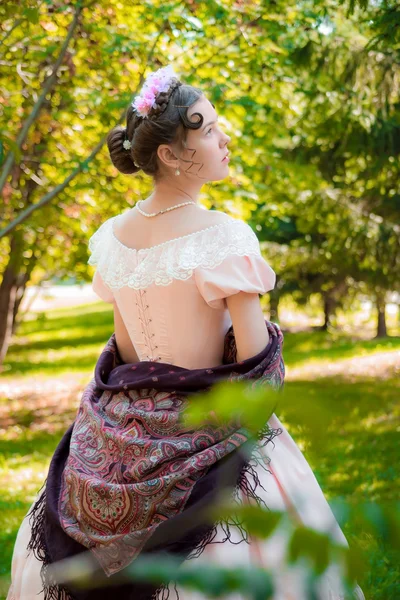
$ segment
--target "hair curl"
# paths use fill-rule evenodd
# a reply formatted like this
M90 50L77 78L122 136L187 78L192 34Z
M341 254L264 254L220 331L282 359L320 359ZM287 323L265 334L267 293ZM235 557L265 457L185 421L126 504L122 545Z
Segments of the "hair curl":
M168 91L157 94L155 101L157 106L151 108L146 118L139 116L134 108L130 103L126 115L126 127L119 125L112 129L107 136L107 143L112 163L121 173L128 174L136 173L141 169L156 180L160 178L160 169L157 160L157 150L159 145L175 143L183 150L186 146L187 134L188 129L198 130L203 124L204 118L201 113L195 112L190 118L198 116L198 120L194 122L187 118L187 109L205 95L199 88L184 84L176 78L172 78ZM132 145L129 151L123 147L124 139L130 140Z

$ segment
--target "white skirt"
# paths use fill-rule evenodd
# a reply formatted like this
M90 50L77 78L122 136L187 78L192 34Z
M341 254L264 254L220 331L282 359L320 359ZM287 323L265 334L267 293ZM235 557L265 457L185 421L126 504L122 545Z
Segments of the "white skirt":
M273 414L268 422L271 428L279 428L283 431L264 447L258 447L254 455L258 457L255 468L261 484L256 492L269 509L284 511L297 522L329 535L340 544L348 546L346 539L305 457L277 416ZM300 565L284 565L288 538L288 529L280 525L267 540L249 537L249 544L244 540L238 528L230 525L230 540L219 543L226 538L226 531L218 526L217 536L208 544L200 555L182 563L181 569L207 563L228 567L258 565L272 573L275 590L273 600L307 600L304 572ZM12 581L6 600L43 600L44 596L40 574L42 563L26 548L32 533L27 515L22 522L15 542L11 571ZM341 582L342 566L336 563L330 565L319 579L318 600L344 600L344 592ZM205 594L170 583L169 600L209 600ZM232 593L219 597L225 600L247 600L248 595L244 596L238 593ZM354 588L354 599L366 600L360 586ZM255 502L240 492L239 502Z

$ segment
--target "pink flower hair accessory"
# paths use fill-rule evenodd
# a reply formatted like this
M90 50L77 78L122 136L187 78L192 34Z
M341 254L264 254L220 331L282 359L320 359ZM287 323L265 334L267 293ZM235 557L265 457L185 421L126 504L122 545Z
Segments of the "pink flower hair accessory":
M148 114L152 108L156 108L156 102L155 102L157 94L168 91L172 78L177 78L172 66L170 65L159 69L151 74L147 77L139 95L136 96L132 104L138 114L144 118L148 118Z

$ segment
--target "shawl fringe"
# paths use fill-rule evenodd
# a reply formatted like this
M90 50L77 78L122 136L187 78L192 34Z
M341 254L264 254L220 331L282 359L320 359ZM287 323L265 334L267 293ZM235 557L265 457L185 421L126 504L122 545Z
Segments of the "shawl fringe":
M43 563L40 573L43 586L44 600L75 600L68 591L61 585L49 580L47 568L52 562L47 548L45 536L46 492L47 478L39 492L43 490L40 496L31 509L29 513L32 532L27 548L33 552L36 558ZM203 553L208 544L229 542L236 545L244 541L249 544L248 534L243 525L234 515L229 518L218 519L207 532L195 545L185 560L190 560L199 556ZM265 502L258 495L256 490L260 487L265 490L259 479L255 466L259 464L257 458L250 457L241 470L231 496L234 501L239 505L240 491L248 498L253 500L259 505L268 508ZM282 428L273 429L268 424L258 432L257 439L262 442L259 446L264 447L282 432ZM151 600L168 600L170 592L170 582L161 583L151 596ZM234 526L240 531L241 539L237 542L232 541L230 526ZM213 541L218 533L218 527L222 528L227 537L220 541ZM176 583L172 580L178 600L179 596ZM270 463L270 458L266 461L264 457L263 462ZM266 471L270 472L267 468L263 467Z
M49 581L48 569L47 568L52 562L47 547L45 537L46 491L47 478L39 492L43 490L39 497L28 514L30 516L31 532L31 538L28 544L27 549L32 551L36 558L43 563L40 572L41 579L43 586L42 591L44 594L44 600L73 600L65 588L53 581Z

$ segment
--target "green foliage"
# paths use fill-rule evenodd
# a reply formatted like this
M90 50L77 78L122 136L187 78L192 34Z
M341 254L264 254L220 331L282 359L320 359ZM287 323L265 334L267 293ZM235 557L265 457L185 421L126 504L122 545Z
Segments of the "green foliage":
M360 579L365 576L366 564L360 549L354 545L350 548L333 540L330 535L291 522L286 513L275 511L266 511L258 506L241 506L234 510L235 516L250 535L260 539L268 539L279 524L283 524L289 534L287 564L301 566L306 575L311 600L314 596L319 579L332 564L344 564L343 583L349 592ZM199 566L192 567L189 561L181 566L176 558L161 553L150 557L140 556L119 577L120 583L130 580L149 580L156 583L172 581L185 587L195 589L211 597L218 597L229 592L237 592L251 598L272 597L275 589L274 572L266 567L261 569L254 564L243 570L239 565L234 568L219 567L208 561ZM365 527L374 528L379 537L393 524L394 526L393 544L386 544L384 548L399 550L400 503L386 511L374 502L357 507L357 518L362 520ZM50 567L51 575L60 583L71 583L83 589L93 585L93 573L97 567L87 553ZM232 516L232 507L218 505L211 511L215 519ZM341 502L348 509L350 504ZM100 580L97 587L102 588Z
M0 277L10 265L16 279L36 283L55 274L89 281L86 240L107 216L118 213L149 193L151 182L141 175L134 180L116 175L103 144L108 130L122 119L124 111L148 71L172 61L187 82L202 86L216 105L231 138L231 177L213 186L209 184L201 199L207 208L219 208L249 220L264 246L264 253L278 273L277 294L288 294L304 304L316 291L334 307L349 306L359 291L374 298L398 287L399 275L399 47L399 3L350 0L276 3L260 7L253 3L129 3L113 0L105 6L95 2L65 4L29 0L19 5L7 0L0 5L2 27L0 53L6 69L0 79L2 94L0 134L0 166L13 154L16 162L3 191L2 225L15 219L28 207L38 207L0 243ZM396 433L398 381L320 377L316 380L289 382L279 405L297 440L305 445L327 492L352 500L396 498L398 483ZM4 366L15 382L34 375L59 377L72 371L88 378L97 355L112 327L112 313L100 306L51 315L37 325L28 321L20 327L27 343L13 345ZM46 414L50 430L42 434L43 418L30 397L21 406L14 406L17 420L6 426L1 467L11 490L2 495L3 537L6 551L2 560L8 560L19 520L25 512L71 412ZM389 515L374 508L370 508L378 524L367 532L350 531L360 539L371 563L366 585L374 600L397 600L400 575L396 551L381 544L392 544L397 531ZM317 333L285 337L285 361L294 368L312 362L325 374L328 363L384 350L376 341L362 342L338 336ZM84 9L50 89L36 114L32 113L64 43L77 7ZM262 390L256 400L245 398L249 407L265 400L264 418L272 406ZM16 142L22 127L34 114L24 143ZM220 418L224 418L230 398L221 390ZM385 348L396 348L399 341L390 339ZM303 408L296 412L295 395ZM376 539L379 524L382 540Z
M255 567L247 568L239 566L229 569L210 564L204 564L200 570L198 566L192 566L191 561L187 562L182 570L178 559L168 555L155 553L150 557L140 556L130 565L125 569L124 581L130 580L149 581L159 584L172 579L178 584L190 589L197 590L211 597L217 597L222 596L228 592L240 592L245 596L259 600L272 599L273 587L271 575L263 569ZM63 563L50 568L51 575L55 577L57 581L66 583L73 581L75 586L84 589L93 584L92 571L93 565L84 553L80 560L70 559L63 561Z
M355 360L367 352L379 356L381 352L397 348L398 340L362 342L320 332L285 335L284 354L288 375L284 393L274 393L279 399L279 416L307 458L353 550L348 554L349 574L363 573L359 581L367 597L377 600L397 600L398 592L400 554L396 546L398 521L399 475L397 467L397 432L399 379L366 379L338 377L331 378L323 377L327 362L334 364L347 356ZM0 378L1 390L8 380L15 386L33 379L44 384L49 377L55 377L58 383L70 374L71 392L56 392L56 384L51 384L48 391L39 391L37 398L30 391L11 398L3 392L0 398L2 436L0 442L0 522L2 555L0 559L0 575L3 579L0 596L5 598L13 544L19 525L44 480L50 459L60 438L75 416L82 390L92 375L96 358L113 331L112 311L100 302L90 306L52 311L43 322L29 321L22 324L16 343L10 348L8 370ZM282 516L274 511L257 512L257 507L243 507L243 514L250 532L261 537L267 536L280 526ZM306 365L308 356L320 369L320 376L311 380L291 380L291 372ZM310 559L310 554L301 554L300 560ZM263 419L269 412L263 409Z
M251 432L256 433L265 424L276 408L278 401L277 391L264 382L259 382L251 389L248 383L231 381L233 382L225 382L225 381L214 385L208 393L197 393L193 395L185 413L185 425L189 427L195 425L201 425L207 420L223 425L233 420L238 419L241 425ZM212 411L211 420L209 416Z
M259 539L266 539L277 529L278 525L282 522L284 515L282 512L274 510L264 510L257 506L249 506L238 507L235 514L245 526L247 531L252 535L256 535ZM232 507L221 504L220 506L214 508L211 514L216 519L223 517L224 518L228 518L232 511Z
M216 106L231 140L230 177L214 186L208 184L200 199L206 208L219 208L249 221L265 245L264 253L278 274L276 295L290 294L303 303L318 290L326 307L327 319L359 290L381 299L398 284L399 272L399 196L396 185L398 178L398 78L396 6L388 3L314 1L302 5L293 1L260 7L249 3L163 3L159 1L133 5L113 0L106 7L94 2L63 4L31 1L18 8L2 2L2 60L9 68L1 80L3 95L0 132L0 161L6 180L3 224L23 215L22 221L4 241L0 255L0 274L4 273L11 260L15 279L36 283L53 275L89 280L92 272L87 268L87 239L107 216L118 213L149 193L152 182L141 174L134 179L117 175L103 143L111 126L123 121L125 109L149 71L171 61L187 82L202 86ZM20 77L19 66L28 62L30 75ZM13 237L17 240L12 259L8 249ZM15 170L9 167L10 156L15 162ZM48 75L60 63L50 82Z

